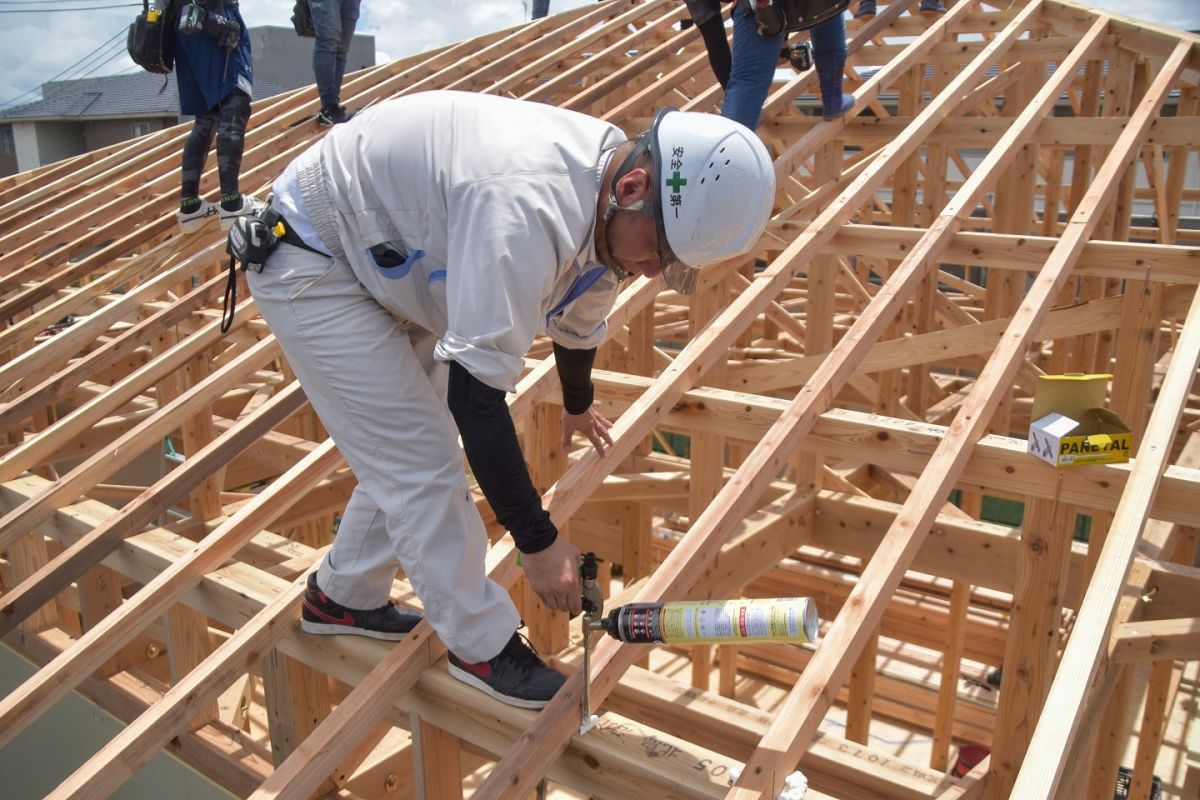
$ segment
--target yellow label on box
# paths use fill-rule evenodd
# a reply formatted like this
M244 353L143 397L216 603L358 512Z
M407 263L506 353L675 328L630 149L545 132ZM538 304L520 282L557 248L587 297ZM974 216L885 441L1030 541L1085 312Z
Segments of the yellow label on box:
M1119 463L1128 461L1131 455L1132 435L1127 432L1118 434L1097 434L1082 436L1064 436L1059 443L1058 464L1104 463Z

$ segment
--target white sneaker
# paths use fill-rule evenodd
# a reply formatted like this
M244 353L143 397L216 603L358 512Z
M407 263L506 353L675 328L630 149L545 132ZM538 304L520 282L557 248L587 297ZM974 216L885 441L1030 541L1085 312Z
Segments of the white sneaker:
M176 211L176 217L182 233L189 234L199 230L210 216L216 215L219 209L217 205L201 198L201 203L197 209L191 212Z
M221 229L228 231L232 226L236 217L256 215L267 208L265 203L251 195L244 194L240 197L242 201L240 207L234 210L227 210L221 205L216 206Z

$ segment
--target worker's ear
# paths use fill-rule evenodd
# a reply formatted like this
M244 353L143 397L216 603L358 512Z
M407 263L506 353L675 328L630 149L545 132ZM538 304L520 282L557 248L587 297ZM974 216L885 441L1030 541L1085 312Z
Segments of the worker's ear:
M649 197L651 188L649 171L642 167L638 167L631 170L618 180L616 190L617 201L620 207L627 207L638 201Z

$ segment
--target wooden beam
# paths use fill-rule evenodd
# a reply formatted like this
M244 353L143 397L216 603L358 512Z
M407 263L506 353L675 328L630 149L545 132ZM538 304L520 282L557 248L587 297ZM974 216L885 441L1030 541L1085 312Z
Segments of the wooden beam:
M55 789L48 797L57 800L105 799L155 754L163 744L185 726L190 718L207 704L215 702L216 695L247 667L267 655L274 642L286 633L305 588L305 578L301 578L231 636L195 669L184 676L154 704Z
M1163 660L1200 660L1200 617L1135 621L1119 623L1114 628L1111 655L1113 661L1117 663L1150 660L1157 662Z
M208 446L191 456L180 468L173 470L124 506L122 511L57 556L35 576L0 598L0 634L6 631L42 598L52 596L127 535L140 529L236 454L246 448L306 402L299 384L292 383L252 414L235 424Z
M25 727L82 680L104 660L211 570L237 551L255 533L270 523L288 505L284 499L302 494L342 462L331 441L327 441L279 480L257 495L191 551L191 555L165 569L118 609L78 639L73 646L0 701L0 747L5 746Z
M912 474L920 471L948 429L944 426L896 419L844 409L832 409L822 414L798 447L836 459L866 459L884 468ZM757 442L787 407L787 400L699 387L683 394L662 422L685 430L711 426L722 426L730 437ZM1057 487L1054 468L1033 461L1021 470L1012 469L1013 459L1023 459L1027 443L1022 439L989 435L979 441L963 474L963 483L1008 494L1053 497ZM1096 509L1114 509L1132 468L1127 464L1095 466L1063 475L1062 497L1073 504ZM1194 494L1200 487L1200 473L1196 469L1176 466L1168 468L1152 509L1154 518L1185 525L1194 520ZM636 393L653 384L649 379L600 373L593 377L603 396L616 394L619 407L631 406Z
M258 789L249 800L265 800L283 797L307 798L338 765L355 745L415 683L424 670L445 654L445 646L438 640L428 622L423 620L375 666ZM506 541L492 546L487 557L489 577L507 588L517 579L514 548Z

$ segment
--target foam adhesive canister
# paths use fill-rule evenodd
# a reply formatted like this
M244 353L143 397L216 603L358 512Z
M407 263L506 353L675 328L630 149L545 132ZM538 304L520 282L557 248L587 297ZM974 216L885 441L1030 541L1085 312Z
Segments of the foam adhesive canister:
M613 610L602 622L603 629L615 638L628 643L686 644L740 644L766 642L786 642L801 643L815 641L818 629L818 613L811 597L792 598L685 601L662 603L629 604Z

